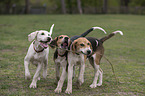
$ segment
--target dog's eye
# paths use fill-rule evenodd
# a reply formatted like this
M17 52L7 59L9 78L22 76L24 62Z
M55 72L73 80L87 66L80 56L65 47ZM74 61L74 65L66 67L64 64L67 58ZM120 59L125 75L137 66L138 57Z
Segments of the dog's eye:
M60 39L64 38L62 37L62 36L58 38Z
M41 33L41 35L44 35L44 33Z
M90 43L86 44L89 45L90 45Z
M80 46L84 46L84 44L80 44Z

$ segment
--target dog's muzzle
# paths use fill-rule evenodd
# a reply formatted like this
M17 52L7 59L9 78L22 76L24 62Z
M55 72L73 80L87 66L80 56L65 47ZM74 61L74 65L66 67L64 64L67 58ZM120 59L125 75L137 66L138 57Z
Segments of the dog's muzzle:
M65 36L64 41L61 45L61 48L67 49L68 47L68 39L70 38L66 37Z
M48 46L48 43L51 42L51 37L47 37L47 41L40 41L40 45L45 48L49 47Z
M87 50L85 54L82 50L81 53L85 55L90 56L92 52L91 50Z

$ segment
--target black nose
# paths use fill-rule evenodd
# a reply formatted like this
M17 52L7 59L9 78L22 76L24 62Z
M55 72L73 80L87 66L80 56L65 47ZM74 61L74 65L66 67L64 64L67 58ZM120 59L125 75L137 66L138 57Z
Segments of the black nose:
M51 39L50 37L47 37L47 38L48 43Z
M66 37L63 39L67 40L70 38Z
M88 56L91 52L91 50L87 50L87 51Z

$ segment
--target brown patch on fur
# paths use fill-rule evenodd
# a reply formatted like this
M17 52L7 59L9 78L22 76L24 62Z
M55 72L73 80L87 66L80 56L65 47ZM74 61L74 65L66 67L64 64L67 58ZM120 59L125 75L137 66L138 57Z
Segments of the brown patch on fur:
M75 40L74 41L72 45L72 49L73 51L77 51L78 49L83 48L90 47L92 49L91 43L85 38L83 37L81 37Z

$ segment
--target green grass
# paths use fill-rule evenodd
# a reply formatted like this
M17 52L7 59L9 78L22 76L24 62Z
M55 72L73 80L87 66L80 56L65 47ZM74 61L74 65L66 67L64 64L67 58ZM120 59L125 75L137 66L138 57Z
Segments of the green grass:
M78 74L73 81L73 91L72 95L76 96L80 95L81 96L90 96L88 95L94 96L98 95L105 96L131 96L135 95L140 96L144 96L145 94L145 44L144 39L145 41L145 16L133 15L9 15L11 16L5 15L1 15L0 18L0 96L8 96L6 95L15 96L24 96L24 95L28 96L55 95L59 95L53 92L56 87L55 82L55 71L54 67L53 56L54 50L50 49L49 59L48 74L46 81L43 78L37 83L38 87L37 89L30 89L29 86L32 80L25 80L24 75L24 69L23 60L26 54L28 48L30 44L27 39L27 35L32 32L38 30L42 29L49 30L50 26L54 23L55 25L52 37L54 38L62 34L65 34L71 37L71 36L78 35L92 27L99 26L105 29L108 34L116 30L120 30L124 33L123 37L118 34L109 40L104 43L105 51L105 55L113 64L116 75L120 82L117 86L110 64L103 58L101 62L101 67L104 71L103 78L103 86L92 89L88 87L92 83L94 75L94 71L90 64L86 62L85 78L85 82L79 89L74 85L77 79ZM103 32L96 30L89 34L89 36L100 38L106 35ZM30 70L32 77L36 68L32 65L30 65ZM68 95L64 93L66 88L66 81L63 87L63 91L60 95ZM76 68L76 73L78 73L78 68Z

